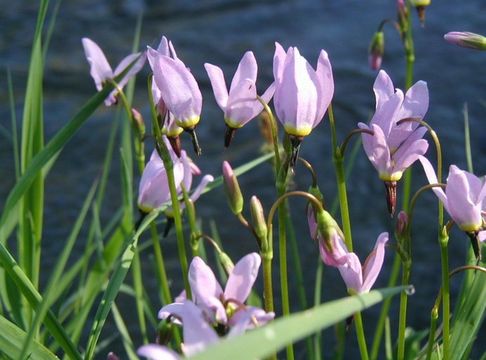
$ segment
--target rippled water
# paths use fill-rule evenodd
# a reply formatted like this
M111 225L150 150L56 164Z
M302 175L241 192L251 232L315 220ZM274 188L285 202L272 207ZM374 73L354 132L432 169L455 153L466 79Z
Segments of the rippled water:
M395 2L390 0L351 1L203 0L199 1L155 0L112 1L88 0L71 0L61 5L47 60L45 79L45 117L47 138L59 129L95 91L80 42L81 37L88 36L101 45L113 65L130 51L137 15L144 10L141 44L156 45L163 33L172 40L180 56L196 75L204 95L203 116L199 131L204 154L197 162L204 171L219 176L221 160L228 159L236 166L256 156L261 143L256 122L239 131L230 149L223 151L222 140L224 129L222 116L214 101L203 63L208 62L221 66L225 72L233 73L240 58L246 50L254 50L260 69L260 90L268 85L273 77L271 67L275 40L286 46L295 45L314 64L321 47L328 51L333 66L335 82L335 111L338 129L341 138L360 121L367 121L374 108L372 85L376 74L367 66L367 50L370 39L381 19L395 17ZM444 148L446 164L455 163L464 168L462 107L465 101L469 103L474 163L477 174L485 173L486 165L483 125L486 110L483 104L486 85L484 70L486 54L455 47L442 40L443 33L453 30L467 30L486 34L485 3L479 0L456 4L436 0L428 10L426 28L414 27L417 63L414 78L428 81L431 105L426 118L439 134ZM99 110L67 147L47 179L44 241L46 266L52 265L74 220L81 202L94 178L99 172L114 109ZM13 74L17 114L20 120L23 93L37 6L28 0L12 2L0 0L0 120L3 127L10 128L4 69L8 67ZM440 263L434 230L428 227L435 215L432 196L425 196L420 202L420 216L415 219L413 282L417 291L410 301L409 324L419 329L428 326L429 312L439 286ZM377 234L391 227L383 197L384 189L364 154L360 151L348 186L356 250L363 259L372 247ZM217 191L202 198L199 212L203 218L216 220L226 247L235 259L256 248L253 241L229 215L221 192ZM331 161L328 124L324 121L303 144L302 155L316 166L324 196L331 200L336 193ZM317 253L305 226L302 202L297 201L292 210L298 220L296 230L308 288L312 287ZM246 197L257 193L269 208L274 195L270 167L263 166L239 179ZM398 36L390 26L386 30L386 54L383 65L398 87L403 87L404 61ZM11 143L2 136L0 143L0 205L14 182ZM334 270L326 270L323 292L324 300L344 294L344 289ZM451 266L462 264L466 240L460 233L454 231L450 244ZM137 83L134 103L148 119L145 78L148 73L147 67ZM116 169L108 191L109 203L104 211L107 215L120 204ZM170 259L176 250L172 240L168 240L169 271L178 277L177 262ZM310 181L302 170L296 184L305 189ZM376 312L370 310L365 316L371 324ZM417 170L416 186L425 182ZM385 285L387 276L385 271L377 285ZM388 270L392 259L388 256L386 264ZM129 327L136 333L136 323ZM175 283L174 292L181 286Z

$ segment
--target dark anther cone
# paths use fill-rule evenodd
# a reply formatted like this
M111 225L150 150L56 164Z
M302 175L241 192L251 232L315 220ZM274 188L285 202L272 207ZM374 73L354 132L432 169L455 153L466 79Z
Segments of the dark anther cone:
M294 136L290 136L290 143L291 141L292 150L290 162L290 167L292 168L294 167L299 155L300 146L303 138L301 137Z
M194 151L196 154L196 155L200 156L202 152L200 147L195 129L196 128L191 128L193 129L185 129L186 133L187 131L191 137Z
M168 139L172 148L174 152L177 156L179 159L181 156L181 146L180 137L178 136L174 137L168 137Z
M228 148L235 134L236 130L237 129L227 126L226 127L224 139L224 144L225 148Z
M392 218L394 215L396 207L397 195L397 182L395 181L384 181L386 192L388 210Z
M425 18L426 6L417 6L416 8L419 20L420 23L423 28L425 25Z
M470 239L473 250L474 253L478 264L482 259L480 247L480 244L477 232L468 232L467 234Z
M354 316L352 315L348 317L347 317L345 321L345 327L347 333L349 331L354 319Z
M167 237L174 224L174 219L171 217L166 217L166 224L164 229L163 236L165 238Z

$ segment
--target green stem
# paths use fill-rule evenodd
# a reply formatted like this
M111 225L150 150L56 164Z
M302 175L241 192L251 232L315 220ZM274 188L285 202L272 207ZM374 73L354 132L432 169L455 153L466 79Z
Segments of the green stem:
M353 247L349 209L347 195L345 172L344 165L344 154L342 154L340 148L337 144L337 136L335 126L335 122L332 105L329 105L328 111L331 130L333 149L333 160L336 171L336 175L339 198L341 217L346 246L351 253L353 251Z
M391 304L391 299L386 299L383 303L374 336L371 352L371 359L374 360L378 359L378 354L380 347L386 320L388 316L389 311ZM391 287L395 286L398 279L399 272L400 268L400 257L396 252L390 276L387 287Z
M439 236L439 241L441 249L441 257L442 279L442 292L443 328L443 359L447 360L450 359L450 296L449 275L448 252L448 242L449 238L448 236L446 227L444 226Z
M323 273L324 268L323 263L319 257L317 266L315 279L314 296L314 307L318 306L321 302L322 283ZM321 331L318 331L314 336L314 360L321 360L322 356L321 355Z
M182 275L187 298L191 299L192 295L188 278L188 264L185 245L180 206L177 190L174 177L173 164L166 144L163 140L161 129L157 120L157 115L155 111L155 107L153 101L151 89L151 77L149 77L148 85L149 101L151 105L151 111L154 134L156 142L156 149L164 164L167 176L169 188L176 233L179 262L181 266Z
M403 290L400 295L399 325L398 344L398 349L397 360L403 360L405 356L405 338L406 320L407 314L408 294ZM402 273L402 285L406 286L409 284L411 264L411 258L403 262Z
M161 295L163 303L167 305L171 302L172 297L170 291L163 255L161 247L160 247L156 224L153 221L150 226L151 237L153 246L156 263L157 269L157 277L161 291Z
M426 360L432 359L431 358L434 343L438 317L438 310L442 293L441 291L440 291L431 312L431 323L429 332L429 336L426 351Z
M360 351L361 357L362 360L367 360L369 359L365 336L364 331L361 314L360 312L357 312L354 316L355 321L355 325L357 336Z

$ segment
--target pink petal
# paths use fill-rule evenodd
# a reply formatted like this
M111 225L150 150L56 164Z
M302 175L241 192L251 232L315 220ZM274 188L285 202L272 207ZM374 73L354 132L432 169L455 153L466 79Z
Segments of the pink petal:
M257 98L256 87L255 83L248 79L244 79L236 88L232 88L232 90L225 113L225 119L230 126L237 128L243 126L258 115L263 109L263 107Z
M226 300L235 300L240 303L244 303L249 295L256 279L261 262L260 256L256 253L250 253L238 261L229 275L225 289L224 296Z
M209 345L217 342L219 338L215 331L205 319L201 310L192 301L186 301L183 303L172 303L162 308L160 312L169 313L177 317L182 321L183 331L183 338L184 342L182 348L185 355L190 356L201 351Z
M437 184L438 182L437 176L433 167L429 160L425 157L423 156L419 156L419 159L424 169L426 176L428 180L429 184ZM440 200L443 204L447 211L449 212L448 207L448 202L447 197L445 193L441 187L434 187L433 190L436 195Z
M407 91L401 108L398 115L397 120L400 120L406 118L416 118L423 119L428 109L429 103L429 97L427 83L423 81L418 81L411 87ZM412 130L420 125L415 122L410 122L409 125Z
M97 44L88 38L83 38L82 42L84 49L85 55L90 66L90 74L94 80L97 90L100 91L103 86L103 82L113 77L113 73L112 69L107 60L103 52Z
M448 212L460 228L465 231L475 231L479 229L482 223L481 208L481 202L477 203L475 197L472 193L473 190L465 171L458 169L455 165L451 165L448 178L445 192L447 197L448 205ZM480 180L476 178L472 183L476 183L473 187L480 190Z
M275 47L276 47L273 60L273 70L275 82L278 84L282 81L281 80L283 73L283 69L286 57L286 53L282 46L277 42L275 42Z
M182 151L181 154L181 159L180 159L183 165L183 177L182 184L183 184L186 191L189 192L191 188L193 175L192 173L192 169L191 165L192 161L188 158L186 151Z
M205 175L201 180L201 181L194 191L191 195L190 197L191 201L195 202L200 196L202 194L206 187L209 183L214 181L214 177L211 175Z
M129 55L123 59L115 69L114 74L116 76L120 75L130 64L134 63L128 71L122 78L118 83L118 87L124 87L131 78L141 70L145 63L146 57L146 53L145 52L139 53Z
M219 107L225 112L228 100L228 93L224 77L222 70L218 67L209 63L205 63L204 66L210 79L216 101Z
M238 67L232 80L229 93L229 96L232 97L232 92L244 81L248 79L254 83L256 83L258 68L256 60L254 55L252 51L247 51L243 56L239 63Z
M315 127L322 119L328 107L331 102L334 92L334 84L331 64L329 60L327 52L321 50L318 60L316 72L318 83L318 97L316 121L313 126Z
M316 86L317 78L315 72L305 59L301 56L297 48L290 48L285 60L281 82L277 83L277 86L274 97L274 103L277 116L289 134L299 136L304 136L310 133L316 120L318 95Z
M389 101L390 97L394 94L395 91L392 80L384 70L380 70L377 76L373 86L374 91L376 100L376 110L380 109L385 103Z
M363 283L360 292L361 293L369 292L371 288L374 284L381 270L384 261L385 249L385 245L389 238L388 233L384 232L379 235L376 242L374 249L370 254L366 260L363 267Z
M395 93L390 95L389 99L385 102L377 109L370 122L370 125L375 124L379 126L382 130L387 139L393 127L396 124L398 112L403 101L403 94L401 90L397 89Z
M161 54L162 55L168 56L170 57L169 41L168 40L165 36L162 36L161 40L157 48L157 52Z
M380 127L374 124L372 124L371 128L374 133L371 143L367 142L367 146L370 147L365 147L365 151L367 154L370 161L375 167L379 173L381 178L382 175L391 175L392 170L390 160L390 150L387 145L385 135ZM367 134L363 134L364 137L372 135Z
M345 258L346 262L342 265L338 266L338 269L348 289L351 289L359 293L361 289L362 285L362 271L361 264L358 258L355 253L348 253Z
M480 242L484 242L486 239L486 231L479 231L477 235L477 239L478 238Z
M276 313L270 312L266 312L262 309L255 307L249 306L237 311L231 318L229 322L230 330L227 337L237 336L243 334L246 330L250 330L257 327L265 325L268 322L274 319Z
M319 249L322 261L329 266L338 267L342 265L347 261L347 257L346 257L349 252L341 236L339 236L338 232L334 231L331 236L330 243L331 241L332 251L328 250L327 246L322 238L320 238L319 245Z
M409 167L421 156L425 154L428 148L428 142L424 139L420 139L409 143L408 141L400 147L397 151L393 156L395 161L394 171L404 171Z
M169 348L154 344L149 344L141 347L137 350L137 354L144 357L148 358L152 360L179 360L180 356L175 352Z
M189 270L189 281L194 299L197 304L205 302L207 298L212 297L220 298L223 293L222 289L213 272L210 268L200 257L196 256L191 262Z
M193 75L180 60L158 55L157 60L157 65L154 69L154 77L157 85L161 92L167 107L174 116L178 125L182 127L187 126L192 127L199 121L202 105L202 96L197 83Z

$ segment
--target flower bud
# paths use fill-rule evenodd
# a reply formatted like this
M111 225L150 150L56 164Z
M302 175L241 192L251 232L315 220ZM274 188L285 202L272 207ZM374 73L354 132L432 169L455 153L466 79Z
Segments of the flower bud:
M221 251L220 251L216 254L218 254L218 257L221 264L225 270L227 274L231 274L234 268L234 265L231 259L225 252Z
M108 360L119 360L119 358L115 353L111 352L109 354L108 352L107 359Z
M396 227L395 229L397 237L399 238L403 237L406 233L408 225L408 216L406 212L402 210L403 211L400 211L397 217Z
M381 30L375 33L371 41L369 49L369 64L372 70L376 70L380 69L384 52L384 32Z
M444 35L444 39L448 42L455 45L463 47L468 48L479 50L486 50L486 37L481 35L469 32L450 32Z
M138 133L140 138L144 138L143 137L145 134L145 126L143 117L140 113L139 111L134 108L131 109L132 117L132 118L134 122L134 126L136 129Z
M231 165L225 160L222 167L223 171L224 187L226 192L229 205L233 213L237 215L241 213L243 209L244 200L236 177L233 172Z
M328 250L332 252L333 249L332 240L336 232L340 235L343 240L344 236L339 226L330 213L324 210L315 211L315 217L317 224L317 228L319 233L322 237L324 243Z
M253 228L255 232L259 239L263 241L267 236L268 231L265 219L264 211L262 205L260 201L256 196L252 196L250 202L250 206L252 221Z

